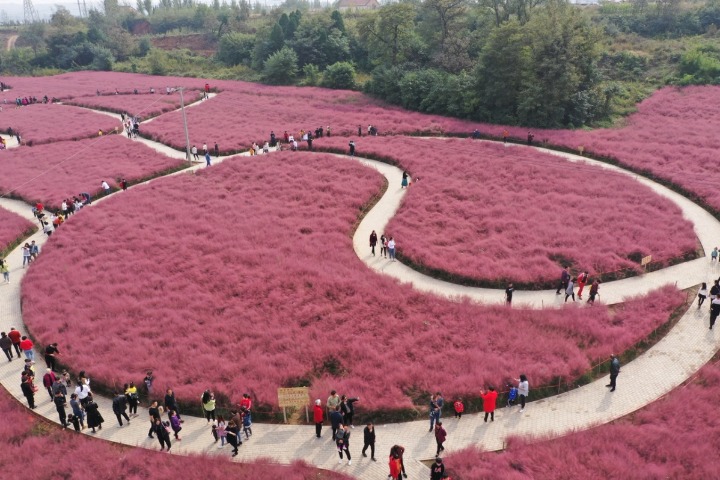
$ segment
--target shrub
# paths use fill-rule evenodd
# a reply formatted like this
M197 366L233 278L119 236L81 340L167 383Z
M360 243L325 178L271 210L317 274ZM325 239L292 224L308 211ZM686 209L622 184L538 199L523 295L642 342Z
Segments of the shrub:
M287 47L283 48L272 54L265 60L263 70L263 78L267 83L276 84L288 84L293 82L297 75L298 71L298 61L297 56L291 48Z
M323 87L336 89L352 89L355 85L355 67L349 62L337 62L327 67L323 74L322 85Z

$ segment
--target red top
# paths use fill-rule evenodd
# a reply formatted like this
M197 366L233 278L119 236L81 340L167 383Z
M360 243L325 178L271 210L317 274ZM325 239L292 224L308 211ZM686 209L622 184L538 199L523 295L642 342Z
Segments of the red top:
M454 403L454 408L457 413L461 413L464 412L464 406L462 402L461 401L457 401L455 402Z
M8 334L8 336L11 340L13 344L19 344L21 341L21 335L19 331L17 330L11 330Z
M389 459L390 474L394 480L395 479L398 478L401 472L401 465L400 460L399 458L395 458L392 456L390 456Z
M493 412L496 408L496 400L498 395L497 391L489 391L483 395L481 392L480 396L483 400L483 408L484 412L489 412L487 413Z
M252 400L249 398L243 398L240 402L240 407L244 407L248 410L250 410L252 405Z
M314 408L314 422L317 423L322 423L324 419L324 410L322 406L320 405L315 405Z
M29 339L22 340L20 343L20 348L23 350L31 350L33 347L33 342L28 338Z

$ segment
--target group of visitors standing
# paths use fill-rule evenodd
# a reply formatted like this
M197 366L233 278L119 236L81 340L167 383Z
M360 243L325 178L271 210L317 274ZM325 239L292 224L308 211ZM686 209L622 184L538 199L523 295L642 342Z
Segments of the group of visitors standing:
M393 263L396 259L396 243L393 236L388 237L384 234L382 234L379 239L380 245L380 257L389 258ZM378 237L376 231L374 229L369 237L369 244L371 249L371 253L374 257L376 253L375 249L378 244Z
M561 272L560 281L557 289L556 294L560 295L562 290L565 294L565 303L570 298L575 302L575 285L577 282L578 290L578 299L582 300L582 295L585 287L589 280L589 275L588 271L583 271L576 277L571 276L570 271L568 266L564 266ZM599 287L600 281L596 278L591 284L587 303L594 304L596 298L599 294Z

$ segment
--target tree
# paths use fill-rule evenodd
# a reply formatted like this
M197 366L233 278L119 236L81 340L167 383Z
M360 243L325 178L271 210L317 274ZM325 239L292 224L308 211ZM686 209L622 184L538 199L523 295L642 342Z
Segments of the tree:
M289 84L293 82L297 75L298 71L298 61L297 56L291 48L287 47L283 47L282 49L270 55L265 62L263 69L263 78L267 83L274 84Z
M300 67L306 64L313 64L322 69L336 62L348 60L350 51L347 37L338 29L334 27L334 21L326 15L305 16L301 21L295 33L295 38L291 43L298 56Z
M451 28L455 23L457 19L465 15L467 8L467 0L425 0L424 6L435 14L440 25L441 39L440 44L442 49L451 33Z
M358 23L357 27L361 36L370 46L370 50L380 63L397 65L403 51L408 44L413 35L415 11L414 5L406 3L384 5L376 14L362 18Z
M328 66L323 75L321 86L336 89L352 89L355 85L355 68L350 62L338 62Z
M230 17L228 10L221 10L216 17L218 22L217 35L218 38L221 38L222 34L222 29L228 25Z
M273 26L270 35L269 39L270 45L269 44L270 54L283 48L285 44L285 35L282 28L279 23L276 22Z
M344 34L346 33L344 22L342 15L338 10L333 10L332 14L331 12L332 27L337 29Z
M253 35L234 32L226 33L220 40L217 55L217 60L229 66L234 66L242 63L249 64L251 59L254 46L255 39Z

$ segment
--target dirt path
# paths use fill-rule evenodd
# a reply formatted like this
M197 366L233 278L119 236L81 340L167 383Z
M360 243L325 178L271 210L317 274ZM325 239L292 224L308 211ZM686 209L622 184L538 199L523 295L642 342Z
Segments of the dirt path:
M18 35L11 35L7 40L6 49L7 51L11 51L15 46L16 41L18 37Z

